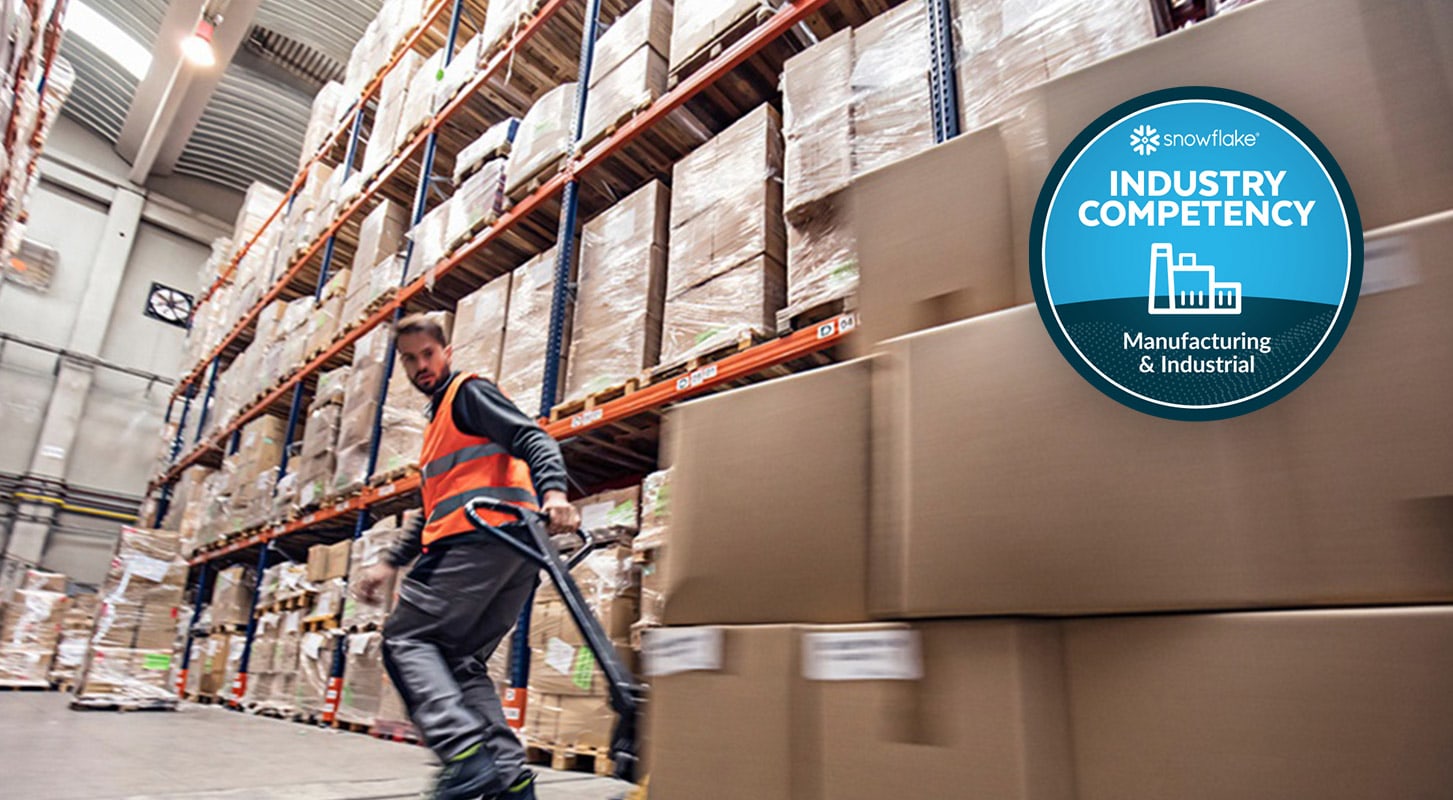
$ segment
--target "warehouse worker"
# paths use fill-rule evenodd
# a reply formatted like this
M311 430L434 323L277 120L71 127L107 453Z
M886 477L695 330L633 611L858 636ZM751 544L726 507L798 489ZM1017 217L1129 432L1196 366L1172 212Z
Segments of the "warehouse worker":
M356 590L366 599L374 599L393 579L397 569L423 553L399 587L399 603L385 624L383 653L386 668L425 741L444 763L432 796L441 800L492 798L527 800L534 798L533 774L524 768L525 752L507 722L485 663L520 614L536 582L538 571L507 545L474 528L464 514L464 503L475 496L492 497L547 514L552 533L568 533L579 528L579 514L566 498L566 472L558 444L488 380L452 370L449 340L437 317L412 314L396 326L398 357L412 384L429 397L430 418L420 456L424 512L383 560L364 573ZM506 528L510 517L480 509L488 522Z

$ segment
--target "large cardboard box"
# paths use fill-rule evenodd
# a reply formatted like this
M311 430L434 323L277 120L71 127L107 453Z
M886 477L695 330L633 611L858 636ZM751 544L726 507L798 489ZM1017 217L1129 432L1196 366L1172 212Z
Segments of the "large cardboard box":
M787 306L790 314L828 301L856 295L859 284L859 271L856 234L852 226L845 193L837 193L801 210L795 221L787 225Z
M774 335L776 328L776 314L784 305L786 293L784 265L773 257L761 255L665 301L662 326L661 364L674 364L744 341Z
M852 158L854 176L866 173L928 148L934 144L931 79L931 56L928 3L906 3L883 13L856 29L853 36L852 99Z
M676 407L668 417L667 439L672 465L673 518L666 558L667 625L786 622L851 622L867 620L869 364L856 361L701 399ZM768 464L801 463L792 480L783 480Z
M871 343L1008 307L1016 303L1008 154L999 128L988 128L962 136L856 180L846 196L850 229L856 232L860 276L859 299L862 319L856 338L864 351ZM952 224L943 224L942 209L959 208Z
M1284 109L1311 130L1335 157L1352 187L1364 228L1370 229L1453 208L1453 150L1447 146L1447 131L1453 128L1453 53L1443 35L1453 24L1453 5L1433 2L1390 4L1376 0L1291 0L1253 3L1051 81L1021 97L1020 122L1007 139L1018 152L1013 202L1020 303L1033 301L1028 278L1028 242L1035 201L1053 161L1085 126L1114 106L1141 94L1170 86L1207 84L1202 65L1217 63L1216 86L1249 93Z
M352 543L352 539L345 539L328 546L327 565L325 579L342 578L346 577L348 573L350 548Z
M597 40L593 59L590 82L593 87L598 80L612 71L642 48L648 48L663 56L669 52L673 13L673 3L669 0L639 0L625 13L619 16Z
M573 401L636 377L659 360L662 319L665 301L670 190L655 180L590 221L582 228L574 326L563 401Z
M1453 221L1431 220L1370 241L1364 294L1338 349L1308 382L1274 406L1235 419L1189 425L1140 414L1105 397L1080 377L1050 342L1035 308L1021 307L895 340L874 363L874 512L871 586L873 611L891 617L990 614L1057 614L1437 602L1453 600L1453 562L1448 559L1447 533L1453 526L1453 406L1446 402L1453 373L1453 277L1441 266L1453 241Z
M763 254L780 262L785 258L785 233L782 214L782 143L780 114L765 103L681 160L674 166L671 201L669 269L667 279L667 298L672 298Z
M346 722L371 726L377 718L384 671L382 656L383 635L374 631L356 633L348 635L344 680L338 710L338 718Z
M567 82L557 86L538 99L522 119L510 152L506 176L506 192L513 198L524 192L532 179L542 176L547 177L546 171L559 161L571 144L569 138L574 118L576 82Z
M632 112L649 104L665 92L667 80L667 53L673 8L670 0L643 0L617 19L598 40L589 80L591 100L587 105L582 141L591 142L612 124L628 116Z
M784 207L789 219L793 219L800 209L847 186L852 178L852 99L853 31L845 28L785 62L783 69Z
M1064 625L1078 793L1080 800L1202 800L1261 797L1338 799L1446 797L1453 784L1453 725L1444 712L1453 687L1453 606L1416 607L1075 620Z
M501 358L499 388L527 415L544 415L556 403L557 397L542 398L545 358L550 328L557 256L557 249L552 247L519 267L513 272L504 343ZM569 352L573 304L566 302L562 356ZM568 358L561 357L559 377L563 377L568 366ZM574 262L568 270L574 280Z
M498 381L510 294L511 275L507 274L490 281L480 288L460 300L457 306L452 341L454 367L461 371L472 372L488 380Z
M1074 797L1060 634L1055 623L995 620L935 622L917 625L763 626L648 631L645 660L652 689L649 724L653 798L757 798L791 800L866 800L896 794L909 774L921 797L981 797L1008 800L1068 800Z

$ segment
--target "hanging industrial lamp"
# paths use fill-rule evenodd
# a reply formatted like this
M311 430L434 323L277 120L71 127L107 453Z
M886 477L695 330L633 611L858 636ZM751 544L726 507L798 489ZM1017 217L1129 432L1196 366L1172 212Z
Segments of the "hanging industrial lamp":
M216 64L216 58L212 43L216 25L222 21L220 15L215 15L210 18L204 15L198 22L197 26L192 34L183 39L181 47L183 54L187 61L196 66L208 69Z

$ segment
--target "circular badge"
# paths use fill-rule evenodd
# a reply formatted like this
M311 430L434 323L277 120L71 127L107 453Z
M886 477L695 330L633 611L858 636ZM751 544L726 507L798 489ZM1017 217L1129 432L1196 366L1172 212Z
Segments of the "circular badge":
M1083 131L1058 160L1040 194L1032 224L1031 278L1040 314L1061 352L1084 377L1112 398L1145 413L1180 420L1222 419L1250 412L1283 397L1307 379L1328 356L1348 324L1362 283L1362 228L1349 185L1331 155L1310 131L1278 107L1246 94L1208 87L1185 87L1145 94L1108 112Z

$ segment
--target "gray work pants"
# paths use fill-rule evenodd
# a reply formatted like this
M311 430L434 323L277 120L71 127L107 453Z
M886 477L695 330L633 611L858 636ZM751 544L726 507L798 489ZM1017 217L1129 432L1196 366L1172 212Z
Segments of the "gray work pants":
M538 570L501 542L480 540L468 534L446 544L429 548L401 583L398 605L385 624L383 654L386 668L425 742L444 762L481 743L493 756L503 780L509 780L523 768L526 754L513 731L507 725L495 687L486 669L487 660L516 622L536 582Z

